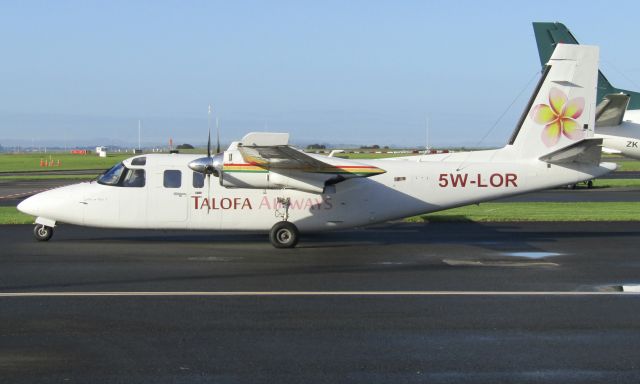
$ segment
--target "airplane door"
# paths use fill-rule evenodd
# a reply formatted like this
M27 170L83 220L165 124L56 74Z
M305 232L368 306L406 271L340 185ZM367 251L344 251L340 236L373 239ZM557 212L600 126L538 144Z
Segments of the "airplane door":
M222 212L219 208L220 187L217 178L212 176L208 177L202 174L195 172L187 172L185 179L189 193L189 228L198 229L220 229Z
M145 169L141 168L135 169L126 169L118 189L119 199L119 222L125 226L142 227L146 224L147 199L146 176Z
M149 205L147 211L149 220L148 227L171 228L185 228L187 221L187 206L189 198L187 194L185 175L191 173L178 169L165 169L155 173L152 189L150 191Z

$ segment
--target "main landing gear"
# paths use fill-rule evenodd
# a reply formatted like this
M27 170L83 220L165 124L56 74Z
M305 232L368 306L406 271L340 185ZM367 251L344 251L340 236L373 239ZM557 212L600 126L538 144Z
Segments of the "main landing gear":
M275 217L279 217L283 220L274 224L270 231L269 236L271 244L276 248L291 248L295 247L299 239L299 232L296 226L290 222L287 221L289 216L290 198L286 197L278 197L277 201L280 208L276 208Z
M53 233L53 228L51 227L40 224L36 224L33 232L36 239L36 240L41 241L47 241L52 237Z
M269 235L270 241L273 246L277 248L291 248L295 247L298 242L299 238L299 232L296 226L290 222L284 221L280 221L273 226L270 231Z

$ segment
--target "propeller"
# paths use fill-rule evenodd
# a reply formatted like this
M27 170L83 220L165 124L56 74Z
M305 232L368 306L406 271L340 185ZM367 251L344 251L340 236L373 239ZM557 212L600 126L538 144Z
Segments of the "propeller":
M218 119L216 118L217 139L216 154L212 157L211 150L211 139L210 118L212 111L212 106L209 104L208 113L208 133L207 152L207 156L196 159L187 164L189 168L196 172L203 174L207 177L208 193L208 198L210 198L210 176L213 175L219 178L219 185L223 185L222 177L223 173L224 157L224 152L220 152L220 141Z

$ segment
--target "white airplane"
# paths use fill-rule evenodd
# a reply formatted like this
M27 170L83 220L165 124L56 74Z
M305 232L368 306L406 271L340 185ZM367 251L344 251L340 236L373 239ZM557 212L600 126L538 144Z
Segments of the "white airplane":
M619 154L636 159L640 159L640 93L614 87L599 70L598 79L597 107L595 129L595 137L603 138L603 149L605 153ZM544 66L558 43L567 44L578 44L577 40L565 25L561 23L541 22L534 22L533 27L541 63Z
M301 232L312 232L362 226L579 182L606 174L617 167L612 163L600 163L602 139L593 138L598 60L598 47L570 45L558 45L508 144L502 149L358 161L307 154L288 145L288 133L250 133L223 152L205 157L177 154L149 154L132 157L113 167L94 182L86 182L47 191L30 197L17 205L20 211L36 217L34 233L37 240L50 240L55 224L61 222L92 227L166 229L268 231L271 243L278 248L295 247Z

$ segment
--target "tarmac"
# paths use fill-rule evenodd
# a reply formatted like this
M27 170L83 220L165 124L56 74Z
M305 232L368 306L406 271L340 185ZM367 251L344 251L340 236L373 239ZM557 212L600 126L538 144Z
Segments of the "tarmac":
M461 223L423 224L393 223L365 229L304 236L296 250L276 250L269 245L265 234L108 230L61 225L48 244L34 241L29 226L1 226L0 237L0 381L14 383L51 382L133 383L340 382L375 383L483 383L487 382L564 383L638 382L640 378L640 294L634 292L640 283L640 222L586 223Z

